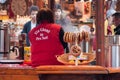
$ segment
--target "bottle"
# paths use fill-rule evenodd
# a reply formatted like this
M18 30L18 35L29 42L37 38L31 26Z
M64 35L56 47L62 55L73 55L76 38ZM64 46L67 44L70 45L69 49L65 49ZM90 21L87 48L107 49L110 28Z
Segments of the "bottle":
M25 46L24 49L24 64L26 64L30 65L31 63L31 51L30 47Z

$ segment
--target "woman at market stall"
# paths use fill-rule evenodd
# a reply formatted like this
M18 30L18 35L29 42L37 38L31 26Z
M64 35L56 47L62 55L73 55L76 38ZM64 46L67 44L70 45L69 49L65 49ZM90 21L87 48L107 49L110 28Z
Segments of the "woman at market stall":
M29 32L29 37L31 44L31 56L32 66L37 67L35 66L44 65L57 65L62 64L58 62L56 58L56 55L60 55L64 53L64 48L68 47L67 46L67 43L63 41L64 32L61 26L57 24L54 23L54 16L53 12L49 9L48 8L44 8L40 10L37 15L37 20L38 26L33 29Z

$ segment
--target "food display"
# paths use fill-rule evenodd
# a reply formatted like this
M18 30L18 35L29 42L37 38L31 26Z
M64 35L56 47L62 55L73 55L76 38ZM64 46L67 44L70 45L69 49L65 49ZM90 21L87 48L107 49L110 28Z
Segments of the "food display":
M86 42L90 40L89 33L85 31L83 31L81 32L74 33L70 32L66 32L64 36L64 41L67 42L71 43L74 42L75 44L70 47L70 54L74 55L75 57L80 56L82 51L80 46L77 44L84 40L85 42L86 40Z
M80 55L81 55L81 50L80 46L76 45L73 45L70 50L70 54L71 54L76 57Z
M80 65L87 65L94 60L96 55L94 54L96 53L82 53L83 55L82 54L80 59L80 57L78 57L77 64ZM76 59L76 57L70 54L63 54L59 56L57 56L57 60L62 63L66 65L75 65Z
M89 41L90 39L89 33L84 31L78 33L66 32L65 33L63 38L65 42L71 42L69 43L74 42L75 42L76 38L78 42L81 42L82 40Z
M68 54L64 54L58 57L58 61L63 63L66 64L73 64L71 65L75 64L73 65L84 64L88 64L95 59L95 54L91 53L84 53L82 50L80 45L78 44L81 43L83 41L88 42L90 39L89 32L82 30L84 31L78 32L65 32L64 37L63 36L64 41L69 43L73 43L74 44L70 46L70 52Z

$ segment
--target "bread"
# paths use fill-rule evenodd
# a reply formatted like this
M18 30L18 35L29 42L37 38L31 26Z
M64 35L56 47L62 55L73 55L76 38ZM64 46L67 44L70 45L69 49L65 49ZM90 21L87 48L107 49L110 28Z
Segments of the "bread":
M85 40L86 42L90 40L89 33L87 32L85 32Z
M64 37L63 38L65 42L71 42L69 43L73 42L76 42L77 40L77 43L81 42L82 40L89 41L90 39L89 33L84 31L78 33L76 33L78 34L70 32L65 32Z
M76 57L80 55L81 53L81 48L77 45L73 45L72 47L71 45L70 54L71 54L75 56Z

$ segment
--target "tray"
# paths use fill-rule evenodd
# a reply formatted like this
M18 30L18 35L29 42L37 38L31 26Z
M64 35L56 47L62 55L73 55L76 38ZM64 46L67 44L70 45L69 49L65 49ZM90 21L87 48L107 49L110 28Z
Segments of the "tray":
M88 59L86 60L81 60L79 64L78 62L78 65L87 65L91 62L94 61L96 56L95 53L83 53L83 55L87 55L88 57ZM75 62L70 63L68 59L69 53L66 54L65 52L64 54L57 56L57 60L62 63L66 65L75 65Z
M0 63L5 64L19 64L23 63L24 60L0 60Z

